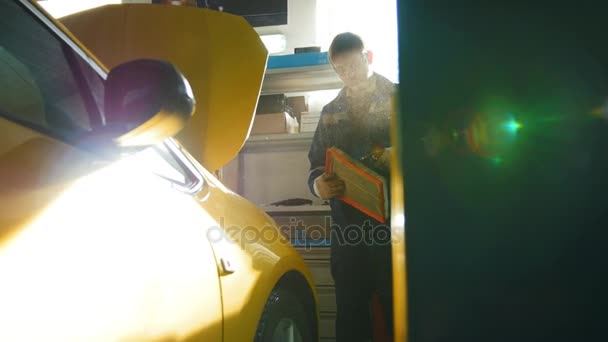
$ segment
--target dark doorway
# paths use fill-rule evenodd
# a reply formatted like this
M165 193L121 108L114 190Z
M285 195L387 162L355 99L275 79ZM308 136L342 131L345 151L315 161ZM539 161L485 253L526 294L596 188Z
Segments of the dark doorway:
M606 27L606 6L600 1L577 2L449 1L405 1L400 3L400 122L398 138L402 144L406 218L409 341L577 341L605 339L608 281L607 273L608 219L608 38Z

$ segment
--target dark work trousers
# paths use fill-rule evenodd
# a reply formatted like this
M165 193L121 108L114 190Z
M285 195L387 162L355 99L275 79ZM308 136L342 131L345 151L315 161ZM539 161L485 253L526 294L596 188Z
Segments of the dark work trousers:
M347 342L370 341L372 337L371 299L374 293L378 295L382 307L385 329L389 335L393 334L392 272L391 260L390 223L383 225L353 208L343 203L332 203L331 273L334 280L337 310L336 323L336 342Z

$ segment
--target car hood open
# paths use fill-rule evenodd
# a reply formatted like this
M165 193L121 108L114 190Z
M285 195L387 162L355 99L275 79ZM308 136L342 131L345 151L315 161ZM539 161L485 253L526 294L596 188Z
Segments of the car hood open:
M59 20L72 33L109 69L127 61L140 58L151 58L167 60L175 64L190 82L196 99L196 109L193 117L184 129L176 137L202 165L211 171L217 170L234 158L243 146L249 134L266 67L268 52L255 31L242 17L201 8L144 4L122 4L105 6L63 17Z

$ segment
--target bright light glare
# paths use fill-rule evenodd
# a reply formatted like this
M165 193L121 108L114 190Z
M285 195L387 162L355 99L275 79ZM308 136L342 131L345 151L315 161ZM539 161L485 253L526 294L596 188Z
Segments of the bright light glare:
M14 237L0 244L0 323L0 341L97 341L138 340L179 340L210 325L221 324L221 307L216 267L204 229L218 224L189 197L174 190L130 161L123 161L80 179L57 194L55 200L43 211L22 226Z
M119 4L123 2L120 0L80 0L76 1L72 0L49 0L45 1L39 1L38 3L50 14L54 17L58 18L82 11L109 4Z
M326 52L332 40L337 34L348 31L352 32L361 36L367 48L373 51L374 60L372 64L373 70L386 77L393 82L398 82L398 37L397 14L397 0L378 0L374 1L354 0L324 0L316 2L316 27L317 43Z
M270 35L261 35L260 37L262 41L266 47L268 51L268 53L273 54L284 52L286 48L286 44L287 44L285 35L281 34L274 34Z
M522 126L521 123L517 122L517 121L513 119L505 123L504 127L508 130L513 133L515 133L520 130Z

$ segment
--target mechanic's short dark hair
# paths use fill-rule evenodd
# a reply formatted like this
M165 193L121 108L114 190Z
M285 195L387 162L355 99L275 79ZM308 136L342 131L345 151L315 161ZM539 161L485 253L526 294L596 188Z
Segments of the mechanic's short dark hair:
M345 32L337 35L333 40L329 48L329 57L332 58L338 55L354 51L362 52L364 50L364 46L363 41L360 36L350 32Z

